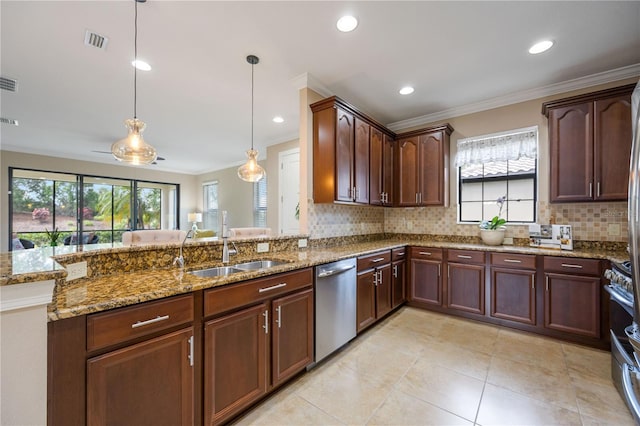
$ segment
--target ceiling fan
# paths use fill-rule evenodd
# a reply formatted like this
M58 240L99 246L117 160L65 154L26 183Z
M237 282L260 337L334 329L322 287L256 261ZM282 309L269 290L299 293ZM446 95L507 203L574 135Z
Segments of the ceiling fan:
M113 155L111 151L104 151L96 150L92 150L91 152L103 154L106 154ZM150 164L155 165L157 164L157 161L163 161L167 160L163 157L158 156L154 162ZM114 157L114 161L118 161L115 159Z

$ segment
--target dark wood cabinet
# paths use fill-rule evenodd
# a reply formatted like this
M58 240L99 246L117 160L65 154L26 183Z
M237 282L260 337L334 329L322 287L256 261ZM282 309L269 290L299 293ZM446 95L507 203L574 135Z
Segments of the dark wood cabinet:
M491 269L490 282L491 290L490 315L495 318L532 325L536 325L536 263L534 255L509 254L501 253L491 253Z
M375 127L371 127L370 140L370 174L369 185L370 190L369 197L370 204L375 205L392 205L393 201L393 173L394 151L394 142L392 138Z
M448 250L447 277L447 284L446 288L447 296L447 308L482 315L485 313L485 277L484 252L459 250Z
M229 315L206 322L204 330L205 339L204 352L205 361L204 366L205 377L204 384L205 424L217 424L229 418L267 393L267 358L269 318L269 310L267 304L263 303Z
M406 206L449 205L449 137L453 130L450 125L446 124L441 126L423 129L398 135L397 148L398 152L397 169L398 180L397 189L397 205Z
M365 204L387 204L388 197L385 185L389 185L387 174L393 172L392 168L384 169L389 160L385 158L385 134L391 142L394 135L381 125L337 97L332 97L310 105L314 115L313 128L313 180L314 184L313 195L314 203L326 203L339 202ZM372 189L370 181L374 181Z
M357 331L360 332L374 323L392 310L392 290L391 267L390 263L391 257L391 251L387 250L358 258L357 291Z
M392 249L392 262L391 266L392 282L392 292L391 290L392 301L391 305L393 310L394 309L402 304L406 301L406 253L407 249L403 247L403 248Z
M627 200L628 174L631 144L631 114L630 99L634 84L620 87L543 103L543 112L549 119L550 165L550 202L611 201Z
M412 247L410 250L410 302L416 302L421 305L443 306L442 257L443 253L441 248Z
M194 423L194 375L192 362L193 352L193 328L184 329L92 358L87 361L87 424L92 425L119 425L132 424L174 425L181 424L186 425Z
M589 259L563 258L546 256L544 260L545 279L544 308L544 326L552 330L598 338L601 336L601 277L602 273L600 261Z

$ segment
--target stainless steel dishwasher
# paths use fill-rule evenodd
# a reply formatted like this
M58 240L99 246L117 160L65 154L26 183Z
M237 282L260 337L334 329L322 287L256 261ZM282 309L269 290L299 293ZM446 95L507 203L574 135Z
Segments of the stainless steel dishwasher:
M356 337L356 259L352 258L322 265L316 266L315 277L315 362L318 362L348 342Z

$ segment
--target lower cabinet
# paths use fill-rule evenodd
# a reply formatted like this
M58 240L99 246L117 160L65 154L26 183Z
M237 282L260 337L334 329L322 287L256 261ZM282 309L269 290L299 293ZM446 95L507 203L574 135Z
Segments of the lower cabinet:
M402 304L406 301L406 248L392 249L392 262L391 267L392 279L391 304L393 309L394 309Z
M410 252L410 302L416 302L422 305L442 306L443 302L442 260L443 249L435 248L411 247Z
M92 358L87 361L87 424L92 425L141 425L145 424L162 425L188 425L194 423L194 377L191 352L193 335L193 328L184 329Z
M204 423L210 425L224 423L313 362L313 291L311 287L313 280L311 269L299 271L206 291L204 297L204 317L213 317L204 323Z
M457 250L448 250L447 279L447 308L477 314L484 315L485 309L485 253L479 251Z
M536 325L536 261L534 255L491 253L491 269L490 282L491 306L490 315L495 318L532 325Z
M357 304L356 308L357 332L360 332L374 323L379 319L383 317L393 309L392 298L391 250L382 251L370 255L359 257L357 261L358 268L357 279Z

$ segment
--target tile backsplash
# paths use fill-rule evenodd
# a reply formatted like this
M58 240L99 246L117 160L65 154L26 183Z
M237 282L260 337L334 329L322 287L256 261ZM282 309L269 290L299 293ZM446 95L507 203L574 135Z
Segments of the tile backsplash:
M444 207L385 208L369 206L358 206L335 204L315 204L309 200L309 232L312 239L384 233L478 236L478 228L476 224L457 224L457 206ZM574 240L626 242L628 237L627 202L620 202L551 204L543 201L538 201L538 223L549 224L553 219L556 223L573 225ZM507 227L507 237L520 238L528 238L528 225L512 225Z

